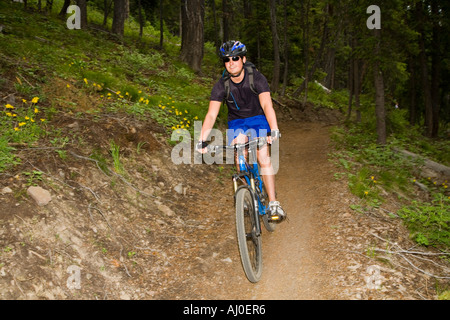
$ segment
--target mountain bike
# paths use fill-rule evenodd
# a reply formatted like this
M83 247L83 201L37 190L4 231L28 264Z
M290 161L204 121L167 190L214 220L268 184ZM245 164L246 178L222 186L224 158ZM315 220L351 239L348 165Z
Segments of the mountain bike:
M276 230L276 221L269 216L268 198L260 172L260 168L256 160L256 151L267 143L267 137L261 137L242 144L237 144L230 146L208 146L209 150L216 153L220 150L233 150L236 156L238 163L239 171L232 176L233 185L235 196L236 224L236 229L239 249L242 265L247 278L250 282L255 283L260 280L262 273L262 240L261 219L267 231L272 232Z

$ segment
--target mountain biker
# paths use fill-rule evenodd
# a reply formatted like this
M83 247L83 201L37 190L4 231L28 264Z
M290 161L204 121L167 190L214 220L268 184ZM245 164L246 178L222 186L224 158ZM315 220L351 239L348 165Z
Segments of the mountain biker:
M247 51L246 46L239 41L231 40L222 44L219 54L229 75L229 80L226 84L226 78L222 77L214 86L211 93L209 108L202 126L199 141L196 146L197 151L207 153L207 139L214 124L224 98L228 108L228 127L227 134L231 144L244 143L249 139L245 133L249 132L257 136L261 133L269 134L267 142L271 143L280 137L276 115L273 107L270 90L267 80L259 71L253 69L253 76L245 65L247 61L246 56ZM269 199L269 210L273 220L283 221L287 214L276 199L275 184L275 178L267 144L257 151L257 158L262 170L262 177ZM231 97L227 97L226 86L229 86L228 92ZM252 77L253 83L248 79Z

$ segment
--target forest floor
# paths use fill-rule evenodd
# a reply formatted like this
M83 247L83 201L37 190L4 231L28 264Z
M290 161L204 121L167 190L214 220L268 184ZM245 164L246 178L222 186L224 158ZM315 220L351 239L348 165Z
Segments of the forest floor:
M302 112L293 108L291 115L278 114L282 135L280 142L280 169L276 176L278 197L288 214L289 220L281 223L273 233L263 232L263 274L260 282L254 285L247 280L241 266L235 233L233 197L230 166L189 164L176 165L171 162L171 147L167 144L163 128L154 123L142 122L129 115L74 116L60 112L52 121L52 125L74 139L64 147L66 156L63 160L48 141L37 148L24 147L18 151L22 163L0 177L0 191L7 187L12 191L0 193L0 299L134 299L218 299L222 300L249 299L319 300L352 299L436 299L438 290L449 283L432 275L449 275L450 264L438 258L433 250L417 247L409 238L409 233L400 220L386 213L396 211L395 202L385 204L380 210L365 215L352 210L349 206L360 201L349 192L346 181L335 179L336 166L327 159L332 150L329 128L339 120L336 114L308 108ZM39 206L26 194L29 183L36 184L51 192L52 199L46 206ZM109 142L112 137L120 146L124 171L119 175L110 168ZM22 174L35 171L44 172L40 175Z

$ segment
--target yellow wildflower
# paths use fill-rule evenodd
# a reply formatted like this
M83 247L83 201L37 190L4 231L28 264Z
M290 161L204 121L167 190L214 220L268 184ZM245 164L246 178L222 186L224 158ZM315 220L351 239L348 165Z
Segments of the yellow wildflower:
M25 120L28 120L31 119L27 116L25 116Z
M38 108L34 108L34 113L38 113L39 112Z
M68 84L65 86L68 88L70 88L70 85Z
M32 103L36 104L39 100L39 97L35 97L32 99Z
M85 78L82 80L87 84L88 84L88 80Z
M15 127L14 129L15 131L19 131L21 130L17 127Z
M26 99L22 99L22 102L25 103L28 101Z
M46 120L42 118L40 119L42 123L43 122Z
M12 105L8 104L7 104L4 106L8 109L14 109L14 107Z
M18 127L26 125L26 122L20 122L18 125L20 126Z

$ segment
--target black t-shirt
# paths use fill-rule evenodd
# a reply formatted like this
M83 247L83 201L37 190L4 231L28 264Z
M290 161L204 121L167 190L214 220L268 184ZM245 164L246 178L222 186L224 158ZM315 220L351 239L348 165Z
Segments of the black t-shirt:
M264 115L264 112L260 104L258 96L251 90L249 80L248 74L245 69L244 79L239 83L234 83L231 79L229 80L230 86L230 94L228 99L226 102L228 109L228 121L247 118L259 115ZM266 78L263 74L256 70L254 70L254 85L258 94L265 92L270 92L270 88ZM221 78L214 86L212 90L210 100L222 102L225 98L224 78Z

